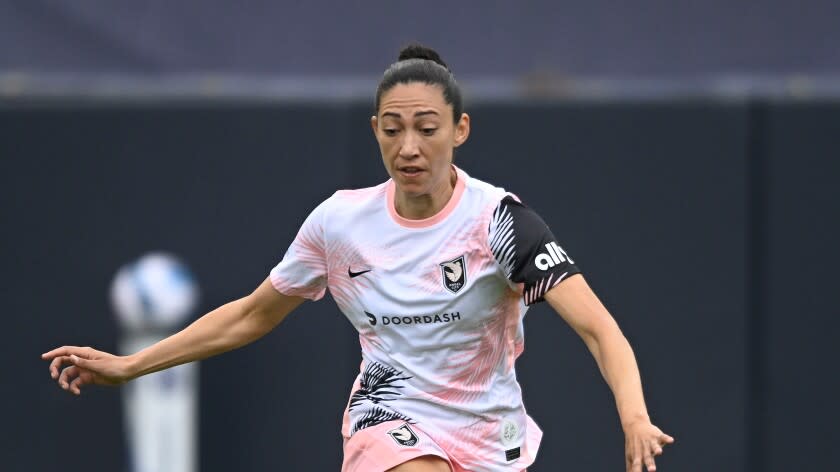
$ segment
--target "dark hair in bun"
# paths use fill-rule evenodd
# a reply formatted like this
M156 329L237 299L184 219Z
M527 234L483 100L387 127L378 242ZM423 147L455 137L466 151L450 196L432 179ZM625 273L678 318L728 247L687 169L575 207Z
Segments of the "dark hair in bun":
M378 115L381 96L396 85L417 82L440 86L443 90L444 99L446 103L452 105L454 122L458 122L463 112L463 102L460 89L447 65L433 49L417 44L413 44L401 49L397 62L391 64L385 72L377 88L375 102L375 110Z
M448 66L443 61L437 52L430 48L417 44L412 44L402 49L399 54L398 61L401 61L413 59L419 59L430 60L442 66L448 70Z

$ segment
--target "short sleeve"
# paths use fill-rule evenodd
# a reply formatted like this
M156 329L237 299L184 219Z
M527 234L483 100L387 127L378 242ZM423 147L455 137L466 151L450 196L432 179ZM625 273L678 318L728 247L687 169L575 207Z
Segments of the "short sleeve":
M327 284L327 269L324 230L324 209L327 201L317 206L307 218L299 230L296 237L286 252L283 258L270 272L270 281L277 291L286 295L303 297L314 301L323 297L325 293Z
M555 237L540 216L509 194L503 198L495 210L489 228L488 244L507 279L516 284L524 284L523 295L525 304L529 305L543 301L545 293L563 280L580 271L568 254L558 243Z

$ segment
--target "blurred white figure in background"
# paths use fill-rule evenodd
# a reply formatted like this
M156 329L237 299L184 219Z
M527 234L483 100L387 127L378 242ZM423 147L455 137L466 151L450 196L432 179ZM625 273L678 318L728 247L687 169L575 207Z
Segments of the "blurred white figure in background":
M135 472L195 472L197 468L197 390L198 363L190 363L138 378L124 387L123 400L126 431L130 457L130 471ZM119 348L122 354L131 354L157 342L180 328L194 313L199 297L198 284L186 265L170 254L157 252L146 254L138 260L119 268L111 287L111 301L122 330Z

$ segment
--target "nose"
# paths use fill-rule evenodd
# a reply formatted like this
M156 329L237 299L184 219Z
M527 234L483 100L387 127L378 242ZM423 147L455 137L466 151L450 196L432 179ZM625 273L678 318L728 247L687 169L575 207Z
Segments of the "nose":
M404 133L399 152L399 157L406 159L412 159L419 156L419 138L413 131Z

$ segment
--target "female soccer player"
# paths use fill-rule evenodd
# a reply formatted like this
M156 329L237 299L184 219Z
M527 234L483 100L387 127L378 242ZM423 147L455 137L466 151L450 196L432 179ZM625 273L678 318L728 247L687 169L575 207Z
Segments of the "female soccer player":
M42 355L61 387L77 395L86 384L117 385L151 372L215 355L248 344L270 331L306 299L319 300L328 288L340 309L358 330L363 361L344 415L344 472L522 471L533 462L543 433L525 412L513 365L523 348L523 317L528 305L546 300L583 338L614 394L626 441L627 471L655 470L654 456L674 440L651 423L644 401L639 373L632 349L611 316L592 292L575 264L542 220L512 193L473 178L452 164L454 149L466 141L471 127L454 77L435 51L412 45L387 69L376 92L375 111L371 124L390 180L373 188L338 191L311 212L282 260L252 294L211 311L180 332L130 356L117 356L85 347L64 346Z

